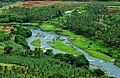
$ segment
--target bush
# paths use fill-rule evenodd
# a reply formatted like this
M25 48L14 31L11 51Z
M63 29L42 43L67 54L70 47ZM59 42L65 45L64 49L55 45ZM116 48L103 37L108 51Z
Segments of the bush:
M94 75L99 76L103 76L105 73L100 69L94 69L93 72Z
M51 56L54 55L53 50L51 49L47 49L45 53L43 54Z
M86 59L84 55L74 56L71 54L67 54L57 53L59 54L55 54L54 57L54 58L59 59L62 61L63 61L69 64L73 65L77 67L83 67L88 68L89 67L89 63L87 59Z
M15 38L15 42L23 46L28 49L29 48L28 43L24 37L20 35L16 35Z
M32 32L30 31L31 30L20 26L18 27L17 28L17 33L16 31L17 35L21 35L25 37L30 37L32 34Z

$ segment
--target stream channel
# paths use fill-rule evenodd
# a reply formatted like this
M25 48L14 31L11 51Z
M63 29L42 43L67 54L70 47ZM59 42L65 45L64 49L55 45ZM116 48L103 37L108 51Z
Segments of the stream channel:
M83 50L79 48L76 46L75 46L68 41L69 37L68 36L60 35L53 31L44 31L39 28L30 26L24 26L27 28L31 29L32 33L32 36L28 38L27 37L28 44L32 50L33 48L34 50L35 46L32 46L31 43L33 40L40 39L41 43L40 46L47 49L47 48L52 49L55 54L58 53L67 53L53 48L48 44L47 43L48 41L52 42L53 40L57 38L63 39L65 40L61 42L64 43L66 45L70 46L74 48L78 51L83 53L89 62L90 64L90 68L94 69L96 68L100 68L104 71L109 75L117 78L120 78L120 68L116 66L111 62L108 62L97 58L93 57L88 54Z

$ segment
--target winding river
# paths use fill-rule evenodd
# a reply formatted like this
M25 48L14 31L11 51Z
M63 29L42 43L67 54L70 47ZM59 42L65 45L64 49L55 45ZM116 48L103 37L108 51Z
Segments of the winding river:
M27 28L30 28L32 32L32 36L28 38L27 37L28 44L32 50L33 49L36 48L30 44L33 40L40 39L41 41L41 45L40 43L41 47L45 48L49 48L53 50L54 53L67 53L53 48L48 44L47 43L48 41L52 42L55 38L60 38L65 40L61 42L65 43L63 44L73 47L80 52L82 52L88 60L90 62L90 66L92 69L96 68L100 68L105 71L108 75L118 78L120 78L120 68L119 68L112 63L111 62L107 62L103 60L99 59L96 58L91 56L81 49L75 46L68 41L69 37L57 34L56 32L52 31L43 31L40 29L36 27L33 27L27 26Z

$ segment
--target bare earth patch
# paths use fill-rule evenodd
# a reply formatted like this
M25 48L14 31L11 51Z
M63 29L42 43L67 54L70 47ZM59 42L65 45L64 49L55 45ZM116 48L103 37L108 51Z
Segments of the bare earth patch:
M45 5L50 5L54 3L53 1L28 1L26 2L22 2L24 3L20 6L30 7L32 6Z

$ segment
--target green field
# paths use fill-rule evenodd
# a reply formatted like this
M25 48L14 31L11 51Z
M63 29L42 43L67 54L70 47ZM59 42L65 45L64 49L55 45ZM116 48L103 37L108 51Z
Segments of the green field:
M31 45L36 46L38 46L39 47L41 43L42 42L38 39L33 41L32 40Z
M53 25L49 24L43 24L39 27L43 30L48 30L52 31L53 30L58 31L62 30L61 29Z
M77 50L71 47L64 44L60 41L59 40L55 40L52 44L50 44L53 48L66 52L73 54L82 55L82 53L77 51Z

